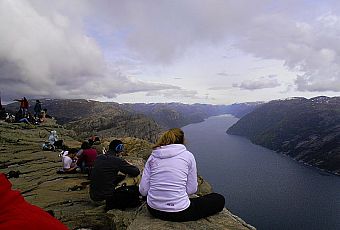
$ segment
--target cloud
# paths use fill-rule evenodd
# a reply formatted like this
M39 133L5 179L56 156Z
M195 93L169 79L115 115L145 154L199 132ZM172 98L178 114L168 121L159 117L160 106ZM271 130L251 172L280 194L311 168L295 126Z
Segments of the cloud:
M325 6L329 11L317 7L318 1L298 1L242 0L238 1L202 0L160 0L156 2L151 0L137 1L128 0L124 1L101 0L99 1L73 0L71 5L69 1L18 0L16 1L4 0L0 2L0 89L4 98L10 99L18 96L78 98L113 97L121 93L148 92L166 97L170 96L168 92L178 93L184 97L198 97L196 91L184 90L172 85L144 82L127 76L129 75L142 76L143 66L148 66L148 70L155 66L170 66L180 57L185 56L190 48L195 47L198 53L201 46L222 46L226 43L235 45L232 49L226 51L225 57L232 59L235 49L243 50L237 57L246 54L251 54L260 60L267 59L283 60L288 69L299 73L295 81L296 89L303 91L340 91L340 50L338 44L340 33L339 6L325 1ZM247 82L235 83L234 87L245 89L269 88L279 86L278 79L259 79ZM222 71L219 76L227 76ZM316 9L311 12L303 9Z
M145 95L148 96L160 96L174 100L180 100L184 98L191 99L201 99L205 98L198 95L198 92L194 90L187 90L179 88L176 89L164 90L149 92Z
M76 11L80 14L76 17L69 16L75 13L71 9L67 11L65 6L69 6L67 2L51 3L51 8L45 1L10 1L5 0L0 2L0 78L1 84L0 88L4 100L10 100L19 96L38 97L81 98L91 98L103 96L114 97L120 93L167 89L172 89L177 87L164 84L150 83L134 80L124 75L119 69L111 68L107 63L100 47L95 39L86 35L81 18L85 16L88 7L80 1L75 1Z
M296 79L297 89L303 91L339 91L340 74L338 39L340 35L339 16L339 5L333 1L325 1L321 2L313 1L269 1L265 0L243 1L205 1L189 0L157 1L157 5L152 1L146 0L141 2L125 1L110 3L106 1L92 6L97 11L105 12L98 18L98 22L110 22L112 26L107 26L106 30L114 30L120 27L128 28L124 34L124 43L129 51L139 59L149 63L160 63L166 65L173 63L178 57L185 55L187 50L194 46L217 45L222 44L227 41L231 42L237 48L248 54L252 54L260 59L269 59L284 60L285 65L289 70L301 73ZM227 51L225 57L230 58L236 58ZM315 9L307 14L306 9Z
M276 78L276 76L274 75L269 75L269 76L258 78L260 79L250 80L244 81L240 83L233 83L232 86L235 87L242 89L249 90L254 90L268 88L273 88L277 87L281 85Z
M249 1L245 0L235 1L226 1L212 0L208 1L200 0L174 0L170 1L164 0L160 0L155 4L154 0L134 1L100 1L101 5L96 2L89 2L94 12L102 12L96 15L94 25L101 26L109 35L113 31L122 30L122 28L127 28L122 36L124 36L124 43L129 50L135 55L146 62L167 64L171 63L186 52L192 45L215 44L222 42L236 31L242 31L253 16L259 14L254 10L255 6L258 11L267 7L268 0L257 0Z
M329 91L340 92L340 50L338 44L340 33L340 19L338 15L331 13L327 13L321 16L315 17L311 20L298 21L293 19L289 14L264 15L251 23L254 25L244 34L244 40L237 44L239 48L258 57L266 59L276 59L285 61L285 66L292 71L300 72L295 81L298 90L303 91Z
M232 88L233 87L227 86L219 86L215 87L211 87L207 89L209 90L228 90Z
M227 77L229 77L237 75L238 74L233 74L224 72L220 72L218 73L217 74L217 75Z

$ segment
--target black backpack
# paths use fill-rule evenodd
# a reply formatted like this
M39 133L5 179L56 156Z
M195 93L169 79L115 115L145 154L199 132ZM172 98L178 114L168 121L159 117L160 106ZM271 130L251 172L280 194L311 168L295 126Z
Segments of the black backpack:
M115 209L119 209L124 210L127 208L133 208L138 207L141 203L140 195L138 186L134 185L129 185L123 184L123 185L115 189L113 196L106 199L106 210Z

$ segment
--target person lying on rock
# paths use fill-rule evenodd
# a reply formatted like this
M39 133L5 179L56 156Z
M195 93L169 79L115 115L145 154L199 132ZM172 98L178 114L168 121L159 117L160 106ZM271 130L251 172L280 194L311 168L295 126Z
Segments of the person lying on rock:
M95 201L106 201L106 209L122 209L136 207L140 204L138 186L126 186L123 192L121 188L115 188L126 176L118 174L119 172L133 177L137 177L140 173L139 169L125 160L118 156L123 152L124 148L123 143L119 140L113 140L109 145L109 149L106 154L102 154L97 157L94 164L90 177L90 198Z
M215 193L208 194L200 197L193 198L189 198L189 195L194 194L197 190L197 172L195 159L192 153L187 150L184 144L184 133L180 128L175 128L167 131L161 136L154 147L151 155L146 162L139 188L140 193L144 196L147 196L147 207L152 216L163 220L179 222L192 221L218 213L224 208L225 200L222 195Z
M7 230L14 229L37 230L43 230L47 229L60 230L67 230L68 228L48 213L36 206L32 205L26 201L19 191L11 190L12 185L8 179L6 178L5 174L0 174L0 229Z

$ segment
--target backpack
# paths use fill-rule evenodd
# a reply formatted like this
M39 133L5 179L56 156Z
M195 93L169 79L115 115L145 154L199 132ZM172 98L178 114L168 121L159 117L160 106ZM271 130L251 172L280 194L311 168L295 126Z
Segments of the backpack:
M139 187L135 185L129 185L123 184L122 186L115 188L115 190L113 196L106 199L106 210L115 209L119 209L124 210L127 208L133 208L138 207L141 203L140 195L139 191Z

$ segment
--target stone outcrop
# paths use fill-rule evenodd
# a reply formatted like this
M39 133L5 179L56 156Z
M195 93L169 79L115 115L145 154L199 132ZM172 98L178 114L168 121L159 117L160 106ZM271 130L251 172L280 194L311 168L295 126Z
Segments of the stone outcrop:
M24 124L9 124L0 121L0 170L3 174L12 171L19 171L19 177L10 179L14 188L20 191L27 201L42 208L47 211L50 210L54 212L55 216L71 229L100 229L104 230L115 229L236 229L254 229L239 218L235 216L225 209L220 213L211 217L194 222L178 223L167 222L156 219L150 216L144 204L135 209L119 210L112 210L105 212L105 204L91 201L88 194L89 182L86 175L82 174L57 174L56 172L61 166L61 158L58 156L59 152L45 151L42 150L42 145L47 138L51 130L56 130L58 134L65 142L68 146L79 147L81 142L75 139L75 134L71 131L65 129L54 122L50 121L40 126L35 126ZM124 157L129 161L136 165L142 170L144 163L151 151L151 143L135 138L123 138L126 148L126 153ZM211 192L211 186L199 176L199 190L198 194L205 194Z

